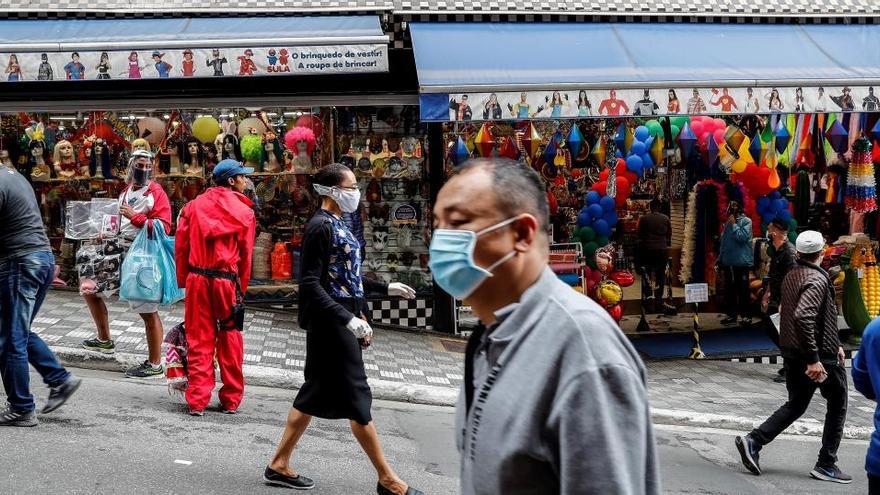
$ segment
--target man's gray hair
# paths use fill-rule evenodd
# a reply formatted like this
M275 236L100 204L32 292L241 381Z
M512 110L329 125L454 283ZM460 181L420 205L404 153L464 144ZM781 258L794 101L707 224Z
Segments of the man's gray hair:
M503 217L508 218L525 213L531 214L538 220L539 234L549 232L549 207L546 190L542 180L534 169L520 162L504 158L479 158L469 160L456 169L456 173L461 174L470 170L485 169L491 174L496 206Z

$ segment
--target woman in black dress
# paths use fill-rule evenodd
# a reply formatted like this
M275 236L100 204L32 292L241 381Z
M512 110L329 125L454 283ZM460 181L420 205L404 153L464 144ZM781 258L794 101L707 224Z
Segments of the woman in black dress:
M353 434L370 459L378 474L377 492L381 494L418 495L423 493L408 487L394 472L384 457L370 412L372 398L365 371L361 352L370 345L373 333L366 317L365 291L409 298L416 297L413 289L401 283L385 284L361 277L360 243L345 224L342 215L356 211L361 196L353 172L342 164L331 164L320 170L314 177L314 188L322 198L321 207L306 226L303 243L299 307L299 325L307 331L307 351L304 382L289 413L285 430L275 455L264 474L264 480L270 484L302 489L314 487L314 481L296 474L290 467L290 456L313 416L329 419L350 419Z

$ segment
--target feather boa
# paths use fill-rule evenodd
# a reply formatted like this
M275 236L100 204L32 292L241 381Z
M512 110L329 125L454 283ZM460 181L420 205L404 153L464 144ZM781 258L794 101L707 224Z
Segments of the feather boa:
M696 201L697 199L696 186L688 193L687 210L685 221L685 226L684 237L681 256L681 266L679 274L679 280L684 284L689 283L691 279L691 273L693 266L693 259L695 248Z

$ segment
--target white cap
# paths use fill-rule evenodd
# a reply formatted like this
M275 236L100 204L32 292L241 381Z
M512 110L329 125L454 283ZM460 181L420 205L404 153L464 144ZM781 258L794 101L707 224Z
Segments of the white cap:
M825 243L824 239L821 233L811 230L803 232L796 237L796 249L798 253L809 254L818 253L824 249Z

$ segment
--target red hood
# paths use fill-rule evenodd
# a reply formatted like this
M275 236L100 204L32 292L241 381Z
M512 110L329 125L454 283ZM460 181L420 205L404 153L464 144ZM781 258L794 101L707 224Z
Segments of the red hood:
M242 228L248 226L253 214L252 210L253 202L242 194L223 187L211 187L193 203L193 215L200 221L202 233L209 239L240 232Z

